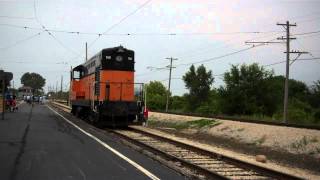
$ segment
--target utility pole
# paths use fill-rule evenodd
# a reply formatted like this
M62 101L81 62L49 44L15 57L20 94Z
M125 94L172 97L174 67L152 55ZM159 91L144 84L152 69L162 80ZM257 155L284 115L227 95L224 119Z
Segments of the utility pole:
M1 101L0 103L2 103L2 109L1 108L2 114L2 120L4 120L5 106L5 76L6 75L2 74L4 76L0 77L0 78L2 89L1 88L2 96L2 102Z
M296 60L303 54L307 54L309 52L295 51L291 51L290 48L290 40L293 40L297 38L291 37L290 36L290 27L293 26L298 26L295 24L290 24L289 21L286 21L286 23L277 23L277 25L279 25L283 26L286 30L286 37L276 38L279 40L286 40L286 52L283 53L286 53L286 76L285 80L284 97L284 102L283 119L283 123L288 123L288 103L289 85L289 77L290 65ZM298 54L296 58L290 63L290 54Z
M86 57L85 61L87 61L88 60L87 55L88 50L87 46L87 42L86 41L85 47L85 51Z
M63 90L63 76L61 76L60 87L60 92L64 91Z
M165 58L169 60L170 60L169 71L169 77L168 88L167 92L166 107L166 112L168 112L169 102L170 91L171 81L172 68L175 68L171 66L173 65L172 64L173 60L179 60L176 58L169 57L171 58Z
M290 27L292 26L296 26L296 24L290 24L288 20L285 24L283 23L277 23L277 25L279 25L284 26L284 27L286 30L286 38L282 37L277 39L280 40L286 40L286 76L285 80L284 97L284 105L283 118L283 122L286 123L287 123L288 105L288 89L289 75L290 57L290 40L296 38L290 38Z
M285 28L286 32L286 37L277 38L277 40L286 40L286 51L283 53L286 53L286 74L285 81L284 94L283 113L283 123L288 123L288 99L289 89L288 91L289 83L289 75L290 65L296 60L303 54L307 54L309 52L299 51L291 51L290 48L290 40L293 40L297 38L291 37L290 36L290 27L293 26L298 26L295 24L290 24L289 21L286 21L286 23L278 23L276 24L282 26ZM283 42L265 41L267 42L262 41L256 42L247 42L245 43L252 44L256 43L260 44L277 43L281 43ZM290 60L290 54L297 54L297 57L293 60Z
M58 81L56 81L55 96L55 99L57 99L57 91L58 85Z

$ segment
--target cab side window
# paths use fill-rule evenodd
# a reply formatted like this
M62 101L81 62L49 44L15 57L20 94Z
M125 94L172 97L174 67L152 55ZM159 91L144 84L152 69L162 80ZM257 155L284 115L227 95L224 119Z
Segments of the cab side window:
M80 79L81 77L81 72L79 71L74 71L73 74L73 79Z

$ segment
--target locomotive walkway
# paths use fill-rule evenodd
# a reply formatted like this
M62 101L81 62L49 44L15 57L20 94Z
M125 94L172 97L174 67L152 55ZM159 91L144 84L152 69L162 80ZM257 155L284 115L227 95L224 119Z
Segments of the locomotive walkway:
M97 139L95 136L91 137L85 132L70 124L47 106L37 104L33 106L26 104L22 104L19 108L19 112L10 113L6 113L5 120L0 120L0 180L29 179L38 180L47 179L74 179L78 180L85 179L180 179L186 179L177 173L120 143L116 138L106 135Z

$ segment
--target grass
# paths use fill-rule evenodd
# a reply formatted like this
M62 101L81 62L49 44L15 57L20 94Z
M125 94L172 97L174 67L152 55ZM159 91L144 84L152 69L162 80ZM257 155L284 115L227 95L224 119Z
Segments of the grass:
M155 119L149 119L148 123L150 126L157 127L164 127L173 128L177 130L190 129L199 129L207 127L209 128L220 124L221 122L218 121L213 119L201 119L190 121L177 122L173 122L165 121L167 122L161 121L159 121Z
M281 123L282 121L282 112L280 115L276 113L272 116L265 115L259 114L243 115L239 114L237 115L217 114L211 114L199 113L195 113L189 112L189 114L193 114L195 116L204 116L213 115L220 116L226 119L243 119L249 121L253 120L270 122ZM312 116L305 116L307 117L297 118L299 119L292 117L293 118L289 118L288 122L289 124L306 125L311 126L320 127L320 121L316 121ZM176 110L171 112L182 113L186 113L185 111L181 110Z
M290 148L297 149L305 149L306 146L310 143L317 143L318 141L317 137L308 138L305 136L304 135L301 139L295 142L290 145L292 147Z
M316 143L320 140L318 140L317 137L312 137L310 140L311 141L309 142Z
M253 144L257 145L261 145L262 144L266 141L267 137L268 136L264 135L262 137L255 140Z
M220 131L224 131L229 129L231 128L227 126L222 128L221 127Z

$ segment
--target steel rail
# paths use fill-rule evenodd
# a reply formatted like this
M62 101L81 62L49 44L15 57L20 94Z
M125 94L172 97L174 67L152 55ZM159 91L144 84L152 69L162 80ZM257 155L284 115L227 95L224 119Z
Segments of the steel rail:
M236 179L236 176L242 176L247 173L249 177L251 174L246 172L251 172L252 176L257 177L261 177L261 179L303 179L303 178L268 168L250 163L210 151L191 145L181 142L173 140L169 138L157 135L153 133L149 132L143 130L130 127L127 131L129 132L139 133L145 137L150 137L154 140L158 140L151 143L146 143L141 140L133 138L135 137L125 135L125 133L121 133L125 130L109 130L132 142L151 150L172 160L179 162L204 174L208 177L212 178L225 179ZM165 151L158 147L151 144L155 144L157 143L168 143L175 146L179 147L180 150L176 151L181 153L183 148L185 154L193 153L198 156L200 156L200 158L192 162L192 159L188 158L178 157ZM215 162L219 164L220 162L225 163L221 166L230 166L229 169L232 168L239 171L232 171L239 174L234 177L223 175L220 173L214 171L204 167L198 164L203 159L205 165L206 164L210 166L210 162ZM228 171L228 167L226 167L226 173L231 172L231 171ZM210 158L201 158L201 156Z

